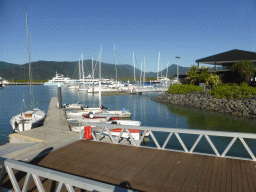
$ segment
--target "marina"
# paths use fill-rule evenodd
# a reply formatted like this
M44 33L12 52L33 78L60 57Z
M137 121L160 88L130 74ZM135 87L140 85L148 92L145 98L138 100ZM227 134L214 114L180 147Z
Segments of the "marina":
M34 2L17 0L1 2L1 20L0 103L0 192L66 192L100 192L130 192L134 191L163 192L195 192L208 191L256 192L256 53L254 49L255 32L254 20L256 4L252 1L204 1L200 2L184 1L149 1L145 2L115 1L51 1L47 2L40 0Z
M224 191L228 190L237 191L253 191L256 179L254 174L255 158L255 134L235 133L219 131L212 131L166 128L166 124L162 124L162 128L158 126L148 126L134 110L128 108L132 114L131 119L143 121L141 126L136 126L90 123L99 129L93 128L93 137L91 141L85 140L83 132L72 132L65 114L65 110L57 107L57 97L51 97L47 112L47 116L44 126L30 130L9 135L9 143L0 146L0 156L5 167L13 167L14 174L17 181L17 185L9 181L10 173L2 177L4 188L14 190L13 186L26 186L28 190L34 190L42 188L46 191L54 191L64 183L66 187L74 186L76 192L79 188L88 190L111 191L127 189L133 191L178 191L182 190L197 191L217 190ZM142 138L136 140L134 136L128 136L131 141L112 135L105 135L112 129L120 128L132 135L132 130L142 130ZM32 170L31 182L26 185L26 174L17 174L19 170L25 173ZM247 152L247 156L235 149L239 140ZM221 145L216 137L232 137ZM63 88L63 100L65 101L71 90ZM119 98L123 96L110 96L102 98L105 104L112 97ZM149 96L137 95L129 95L129 97L143 98L147 100ZM45 175L49 171L58 176L53 178ZM41 184L36 186L32 178L38 178ZM91 102L98 103L98 98L96 94L95 99L91 98ZM182 127L182 118L175 124ZM72 179L81 180L80 184L72 181ZM57 90L50 88L55 96ZM156 119L151 121L161 125ZM211 150L205 148L207 143ZM89 100L83 104L91 104ZM143 108L143 102L138 105ZM148 131L149 137L144 137ZM106 107L113 109L112 105Z

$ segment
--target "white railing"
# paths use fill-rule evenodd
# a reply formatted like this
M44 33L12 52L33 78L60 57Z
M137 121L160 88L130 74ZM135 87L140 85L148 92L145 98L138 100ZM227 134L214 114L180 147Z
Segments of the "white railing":
M93 124L98 127L101 127L101 131L97 134L93 131L93 140L98 141L105 142L101 139L107 135L112 143L117 144L121 144L122 139L122 135L124 131L129 135L131 145L136 146L142 147L146 147L155 148L148 146L141 146L142 142L145 137L146 133L148 132L152 139L157 149L174 151L178 151L187 153L191 153L203 155L222 157L241 159L256 161L255 154L253 153L244 139L248 139L256 141L256 134L252 133L247 133L229 132L219 131L197 130L187 129L169 128L155 127L135 126L131 126L108 124L104 124ZM227 156L227 154L231 148L237 140L240 140L242 144L250 156L250 158L241 157L241 155L235 154L238 156ZM222 153L218 150L212 141L210 136L223 137L233 138L229 143L224 149ZM194 151L203 137L205 137L215 154L196 152ZM197 139L193 144L190 149L187 149L191 146L185 145L179 134L194 135L198 135ZM175 135L181 146L183 150L171 149L167 149L166 147L171 138L172 135ZM168 135L162 146L161 147L153 132L162 132ZM129 129L138 129L142 131L142 133L139 141L135 141L130 132ZM118 137L115 137L112 135L110 130L114 128L122 128L122 129ZM80 137L83 138L83 130Z
M0 174L0 192L1 190L1 186L3 179L5 171L7 172L10 179L15 192L23 192L27 191L30 183L31 179L33 179L37 187L38 191L45 192L45 190L39 177L41 177L59 182L56 192L59 192L65 187L68 192L75 192L74 187L77 187L81 189L92 191L102 191L106 192L121 191L125 192L128 191L132 191L134 190L129 190L112 185L88 179L82 177L76 176L45 168L14 160L8 159L4 161L4 166ZM13 169L27 173L22 189L20 189L16 178L13 172Z

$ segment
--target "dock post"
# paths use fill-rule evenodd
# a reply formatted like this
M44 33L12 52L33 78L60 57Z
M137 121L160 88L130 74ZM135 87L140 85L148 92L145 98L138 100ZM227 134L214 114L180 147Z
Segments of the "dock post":
M62 108L62 97L61 86L62 85L58 84L58 102L59 106L58 104L59 108Z

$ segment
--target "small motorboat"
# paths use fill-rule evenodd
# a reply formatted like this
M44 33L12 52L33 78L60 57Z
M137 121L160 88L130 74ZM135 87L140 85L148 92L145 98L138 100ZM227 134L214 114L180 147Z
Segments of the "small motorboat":
M22 112L19 114L11 118L10 123L15 133L16 132L21 132L26 131L39 126L43 125L46 116L45 114L42 110L35 108L34 109L24 112L24 113Z
M85 107L86 109L86 106L84 106L79 102L75 104L64 104L63 107L67 109L82 109L82 111Z
M105 123L111 118L106 117L108 118L89 119L85 118L81 117L82 118L74 118L68 119L66 120L70 123L71 121L71 123L76 122L81 125L83 125L89 123Z
M78 118L83 116L81 115L86 115L91 112L94 114L99 113L103 113L103 110L96 110L90 111L82 110L80 111L73 111L69 112L71 111L66 111L66 114L67 118L72 118L70 119L74 118Z
M130 111L126 110L125 109L124 107L122 110L112 110L114 111L110 110L106 110L102 113L112 114L116 114L119 115L120 118L130 118L131 114Z
M137 129L128 129L130 133L134 140L140 140L141 132L141 130ZM117 137L119 136L122 130L122 128L118 128L114 129L111 129L110 132L112 136ZM121 136L121 138L125 138L130 139L130 138L129 134L125 131L127 130L124 130ZM106 131L102 132L105 134L108 134L108 132Z
M110 124L125 125L136 126L140 126L141 124L141 122L140 121L126 120L112 120L114 121L109 121L105 123Z
M98 113L94 114L91 112L87 113L89 114L85 114L81 116L84 117L86 119L98 119L105 118L109 118L109 120L119 120L119 115L114 114L102 113Z

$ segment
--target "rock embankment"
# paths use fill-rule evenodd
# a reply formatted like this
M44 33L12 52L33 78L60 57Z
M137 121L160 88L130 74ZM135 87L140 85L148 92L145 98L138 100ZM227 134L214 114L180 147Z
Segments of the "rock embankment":
M218 112L229 113L234 115L243 116L256 117L256 96L251 97L253 98L235 99L222 99L216 98L210 95L205 92L196 92L184 94L171 94L167 92L164 93L153 98L152 100L164 103L181 105L185 106L201 108L203 109L216 111Z

